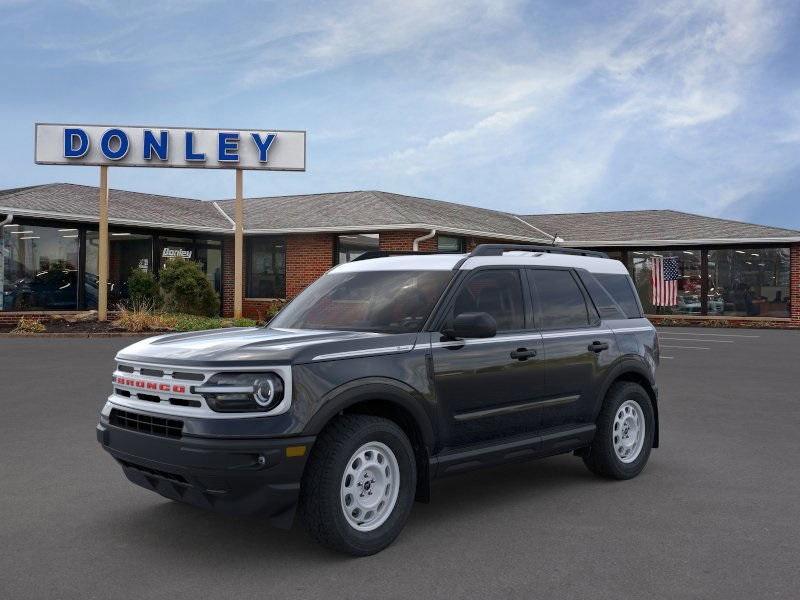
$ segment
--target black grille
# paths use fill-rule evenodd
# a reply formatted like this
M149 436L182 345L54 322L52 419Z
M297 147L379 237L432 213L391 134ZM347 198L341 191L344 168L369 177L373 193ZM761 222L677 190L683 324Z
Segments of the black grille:
M140 374L145 376L160 377L164 377L164 371L156 369L140 368Z
M154 469L120 459L117 460L124 466L139 471L146 474L168 479L175 482L186 484L187 480L181 475L167 472L156 469Z
M111 425L139 432L162 437L178 439L182 437L183 421L179 420L162 418L116 409L112 409L109 419Z
M205 377L202 373L198 373L178 372L177 371L172 373L172 379L182 380L199 381L204 381Z

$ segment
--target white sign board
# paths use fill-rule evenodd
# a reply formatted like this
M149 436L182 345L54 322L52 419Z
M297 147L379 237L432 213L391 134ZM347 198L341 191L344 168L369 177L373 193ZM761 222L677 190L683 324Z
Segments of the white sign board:
M198 168L219 168L284 171L305 171L306 135L303 131L253 130L83 125L37 123L35 127L35 163L41 164L99 166Z

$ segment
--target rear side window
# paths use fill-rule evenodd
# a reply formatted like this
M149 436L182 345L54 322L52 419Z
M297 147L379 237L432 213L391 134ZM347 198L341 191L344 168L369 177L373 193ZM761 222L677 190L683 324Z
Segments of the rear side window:
M624 311L610 295L602 284L596 279L595 275L580 269L577 273L583 283L600 315L603 319L612 319L619 320L628 318Z
M467 312L485 312L491 315L496 321L498 331L508 331L524 329L524 305L521 281L519 271L509 269L480 271L474 274L459 291L455 299L453 307L448 317L448 325L452 323L453 318L459 314Z
M580 328L589 326L589 315L584 296L573 276L569 271L551 270L537 270L528 270L536 288L543 329L568 328Z
M638 318L642 317L640 306L634 293L633 287L628 276L624 274L603 274L599 273L594 276L603 286L609 294L623 310L627 318Z

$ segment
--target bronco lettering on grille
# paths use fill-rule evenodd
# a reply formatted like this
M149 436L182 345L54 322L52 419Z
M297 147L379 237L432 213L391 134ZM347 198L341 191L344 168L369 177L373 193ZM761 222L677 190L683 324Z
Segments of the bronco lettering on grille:
M181 385L171 384L152 382L128 378L120 376L114 376L114 382L115 384L146 390L177 393L181 394L186 393L186 385Z

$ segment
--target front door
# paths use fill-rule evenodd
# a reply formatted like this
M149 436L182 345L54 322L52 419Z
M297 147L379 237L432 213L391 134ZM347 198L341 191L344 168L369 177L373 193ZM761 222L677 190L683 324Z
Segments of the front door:
M545 389L541 334L533 329L532 314L526 284L518 268L491 268L472 271L457 289L446 310L443 329L447 327L458 314L465 312L487 312L497 321L497 335L491 338L458 340L449 340L435 332L432 336L432 357L436 394L448 428L445 445L453 447L511 435L531 433L539 428L539 415L534 405Z

